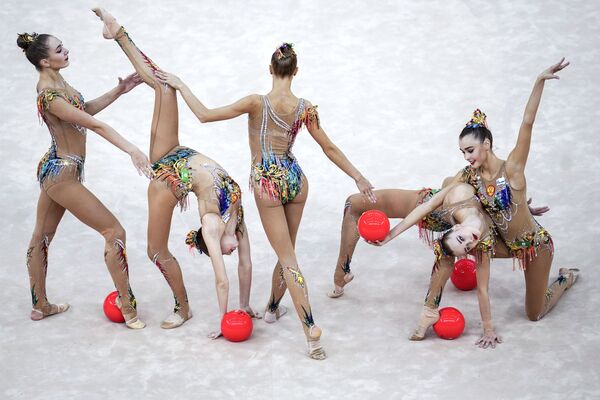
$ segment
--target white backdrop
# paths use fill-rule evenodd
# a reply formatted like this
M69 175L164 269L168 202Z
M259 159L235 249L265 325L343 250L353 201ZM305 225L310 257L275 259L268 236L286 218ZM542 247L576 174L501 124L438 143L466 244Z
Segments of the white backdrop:
M504 159L514 145L525 104L537 74L563 56L572 62L558 81L547 82L535 127L527 171L529 193L537 204L548 204L552 210L539 221L553 234L556 250L553 278L559 266L580 266L582 278L549 316L536 324L525 319L523 273L512 271L510 260L494 262L491 291L495 325L506 342L494 350L480 350L473 345L481 331L476 296L447 287L442 304L460 307L468 322L464 336L451 342L431 337L419 344L406 340L416 322L428 282L432 255L412 231L382 250L359 244L352 267L357 277L340 300L327 299L338 251L339 227L345 197L356 191L353 181L334 167L306 132L300 134L294 151L312 185L297 244L298 259L308 281L315 318L323 328L328 360L320 363L306 359L302 331L294 314L271 326L258 322L251 340L238 344L204 338L216 323L217 305L209 259L191 255L182 243L186 232L199 224L196 211L175 215L170 245L183 267L194 318L176 331L162 331L158 324L172 309L172 296L163 278L146 256L146 181L137 175L127 156L89 131L85 183L126 227L132 285L148 328L138 333L105 321L100 302L113 287L102 260L103 238L67 214L50 249L48 288L50 301L72 303L68 313L35 323L28 320L30 301L25 254L34 223L38 189L34 168L51 141L45 126L39 126L35 106L36 72L15 44L17 32L47 32L59 37L70 51L71 66L62 72L67 81L92 100L133 70L115 43L101 39L101 24L89 10L96 2L6 1L0 12L0 83L4 94L0 109L1 154L5 179L0 196L1 229L0 386L4 398L44 399L99 398L224 398L255 399L300 398L592 398L600 395L598 322L595 318L600 301L592 283L600 279L595 252L599 236L600 163L598 159L600 4L590 1L508 1L498 4L482 1L336 1L102 2L128 30L137 45L165 70L177 73L208 106L224 105L250 93L267 93L271 83L267 68L273 49L283 41L295 42L300 70L293 87L296 94L318 104L322 125L333 140L377 188L437 186L464 165L456 140L474 107L485 111L495 138L495 152ZM253 307L262 310L267 300L272 268L276 259L267 242L246 184L249 170L246 118L202 126L180 101L180 141L218 160L243 187L254 262ZM98 115L145 151L148 147L153 95L148 87L139 87ZM231 307L237 306L236 256L228 258Z

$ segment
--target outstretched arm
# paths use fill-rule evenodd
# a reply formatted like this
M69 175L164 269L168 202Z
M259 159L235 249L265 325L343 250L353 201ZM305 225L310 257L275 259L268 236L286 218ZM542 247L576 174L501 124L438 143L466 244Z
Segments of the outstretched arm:
M96 119L89 114L74 107L61 98L56 98L49 103L48 111L63 121L85 127L95 132L119 149L129 154L135 167L140 175L144 174L147 177L151 177L151 170L148 158L139 148L127 140L106 123Z
M484 331L482 336L475 344L482 348L495 347L497 343L501 343L502 339L494 331L492 320L491 308L488 290L490 271L490 260L488 256L484 254L481 261L478 265L476 273L477 283L477 293L481 317Z
M319 145L327 157L340 169L354 180L360 192L367 197L374 204L377 200L373 191L373 186L348 159L345 155L331 140L326 134L318 122L318 117L315 115L306 125L308 130L313 138ZM316 111L309 102L306 102L307 113L311 111L316 113Z
M103 95L85 103L85 110L88 114L93 115L97 114L111 104L123 94L128 92L143 82L137 73L134 73L123 79L119 77L117 86Z
M566 62L563 57L558 63L553 65L541 73L537 78L526 106L516 145L507 158L507 172L511 175L523 173L525 168L530 148L531 141L532 129L540 103L545 81L551 79L559 79L556 73L568 66L570 62Z
M249 95L229 105L212 109L207 108L194 94L185 83L181 81L178 77L170 73L162 71L156 71L155 74L158 80L163 83L169 85L180 92L183 98L190 109L202 123L225 120L234 118L243 114L248 114L258 110L260 106L260 99L258 95Z
M368 242L371 244L381 246L390 241L417 223L430 213L440 206L448 192L455 186L453 185L449 185L437 193L428 201L418 206L412 211L399 223L389 232L385 239L379 242Z

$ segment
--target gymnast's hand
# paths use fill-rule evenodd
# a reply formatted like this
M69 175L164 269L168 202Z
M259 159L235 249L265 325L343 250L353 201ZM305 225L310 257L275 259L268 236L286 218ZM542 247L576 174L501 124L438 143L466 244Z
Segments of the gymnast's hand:
M534 207L531 206L532 199L530 197L527 202L530 211L533 216L541 216L550 210L548 206Z
M140 176L143 175L150 179L152 178L152 170L148 158L141 150L136 147L136 148L129 153L132 161Z
M180 90L183 86L184 85L182 81L176 75L163 71L155 71L155 75L156 77L161 83L166 84L177 90Z
M489 347L494 348L496 347L496 344L502 343L502 338L495 333L493 329L489 330L485 330L481 337L475 344L481 348L485 349Z
M565 62L565 58L563 57L558 63L551 66L542 72L538 77L539 80L543 80L543 81L551 79L560 79L559 76L555 75L556 73L560 71L566 67L571 63L569 61Z
M372 190L374 188L372 184L365 178L362 175L357 181L356 179L356 184L360 192L368 198L371 203L376 203L377 199L375 195Z
M128 92L143 82L141 78L137 73L133 73L128 76L123 80L120 76L118 79L118 83L117 87L120 94L124 94Z
M383 240L379 241L372 241L364 240L368 243L372 245L380 247L392 240L392 238L390 234L388 232L388 234Z

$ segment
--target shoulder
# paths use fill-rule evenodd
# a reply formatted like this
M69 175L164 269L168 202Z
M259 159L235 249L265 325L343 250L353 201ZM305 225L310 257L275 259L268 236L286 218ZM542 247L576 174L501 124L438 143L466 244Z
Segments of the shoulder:
M65 94L63 90L58 89L49 87L44 87L46 88L41 88L38 92L37 101L39 110L47 110L49 107L51 102L57 99L61 99L67 101L68 99L67 95Z

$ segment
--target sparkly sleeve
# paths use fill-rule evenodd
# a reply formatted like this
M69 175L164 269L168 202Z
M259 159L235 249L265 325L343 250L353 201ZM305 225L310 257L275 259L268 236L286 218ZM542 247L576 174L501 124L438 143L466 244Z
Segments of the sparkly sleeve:
M320 122L318 113L317 108L319 106L314 106L310 106L305 108L300 117L300 119L305 126L309 129L320 129Z
M43 89L38 95L37 99L37 103L38 113L42 116L49 108L50 104L53 100L57 98L61 98L66 101L69 101L65 98L64 94L57 90L53 89Z

